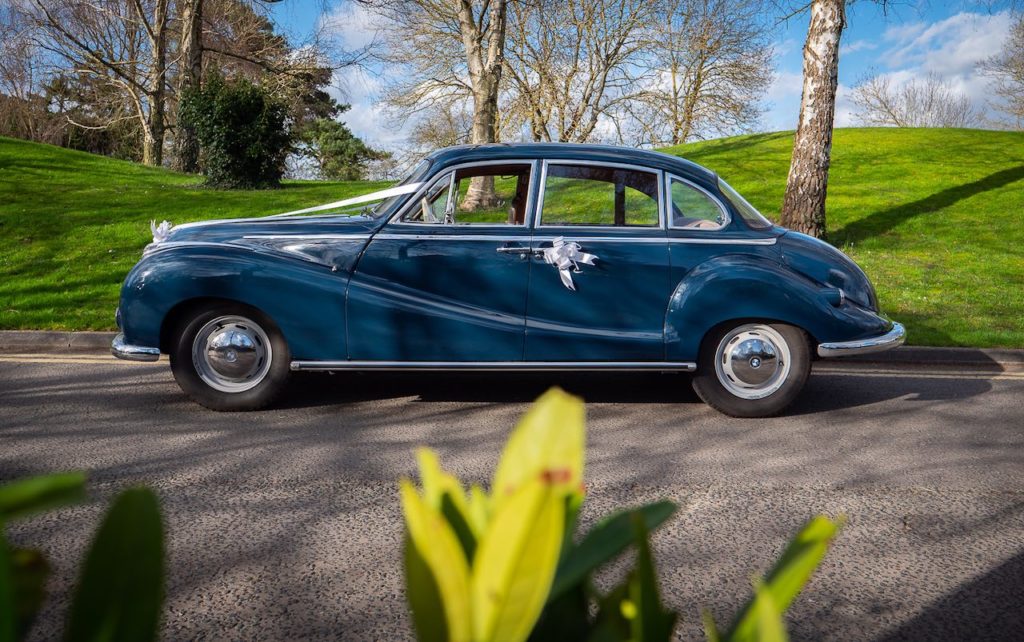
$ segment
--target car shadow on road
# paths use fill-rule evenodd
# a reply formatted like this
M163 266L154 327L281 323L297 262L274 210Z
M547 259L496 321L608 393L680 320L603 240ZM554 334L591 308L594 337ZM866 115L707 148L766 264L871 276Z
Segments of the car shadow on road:
M552 386L558 386L585 399L589 403L677 403L697 405L702 403L691 387L691 376L682 374L573 372L569 373L379 373L298 373L275 406L281 410L336 405L386 399L411 398L418 402L465 402L514 403L531 401ZM988 392L992 386L983 373L969 378L937 379L909 370L898 374L886 375L853 372L812 374L803 393L785 414L804 415L856 408L899 398L915 401L949 401L965 399Z

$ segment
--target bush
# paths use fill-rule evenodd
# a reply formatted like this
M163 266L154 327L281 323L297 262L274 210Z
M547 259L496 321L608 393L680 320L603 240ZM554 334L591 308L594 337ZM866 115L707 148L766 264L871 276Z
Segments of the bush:
M291 148L291 135L287 126L287 107L272 97L266 89L243 78L226 81L218 74L209 74L202 87L185 92L179 113L182 124L190 126L194 129L201 148L201 167L209 185L220 188L252 189L278 187L285 168L285 160Z
M625 640L659 642L671 639L678 615L662 606L647 534L672 516L676 506L666 500L606 516L580 538L574 537L579 510L584 498L584 409L581 401L555 388L541 397L512 432L495 472L490 494L475 484L466 489L456 478L442 469L435 452L422 448L418 454L422 491L418 491L409 480L402 480L400 492L406 525L405 566L407 593L418 638L422 640ZM785 640L783 614L819 564L839 525L818 515L797 534L767 577L754 583L754 594L723 635L709 614L705 614L705 628L710 641ZM604 594L595 587L592 574L632 546L636 552L635 566L621 583Z

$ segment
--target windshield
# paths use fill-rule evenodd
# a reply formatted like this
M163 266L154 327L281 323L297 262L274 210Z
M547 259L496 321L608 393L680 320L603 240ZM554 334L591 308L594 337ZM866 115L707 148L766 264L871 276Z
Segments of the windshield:
M407 195L402 194L385 199L376 204L366 212L367 214L374 217L379 217L390 213L396 204ZM394 186L398 186L420 181L427 173L430 167L430 161L427 159L422 159L405 178Z
M769 229L774 225L766 218L734 189L719 177L718 184L720 189L733 206L738 212L744 221L750 228L760 230Z

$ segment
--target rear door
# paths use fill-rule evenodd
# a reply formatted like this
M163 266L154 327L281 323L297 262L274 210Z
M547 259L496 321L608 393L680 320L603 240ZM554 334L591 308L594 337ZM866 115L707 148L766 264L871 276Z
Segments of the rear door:
M529 361L644 362L664 360L664 322L669 290L669 250L664 226L663 179L661 171L623 164L570 161L545 161L538 200L527 308L525 360Z

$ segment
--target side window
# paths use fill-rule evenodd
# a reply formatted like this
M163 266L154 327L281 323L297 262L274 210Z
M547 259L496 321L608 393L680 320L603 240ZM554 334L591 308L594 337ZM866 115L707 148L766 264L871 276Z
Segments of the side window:
M687 183L678 179L670 178L671 212L671 227L675 228L713 230L722 228L726 222L725 215L722 209L712 198L702 191Z
M434 181L421 198L419 205L411 208L402 216L401 222L458 225L525 225L532 163L512 163L464 168L446 174Z
M541 225L632 226L657 227L659 223L658 176L653 172L611 167L555 164L549 164L543 198L543 211L541 215Z

